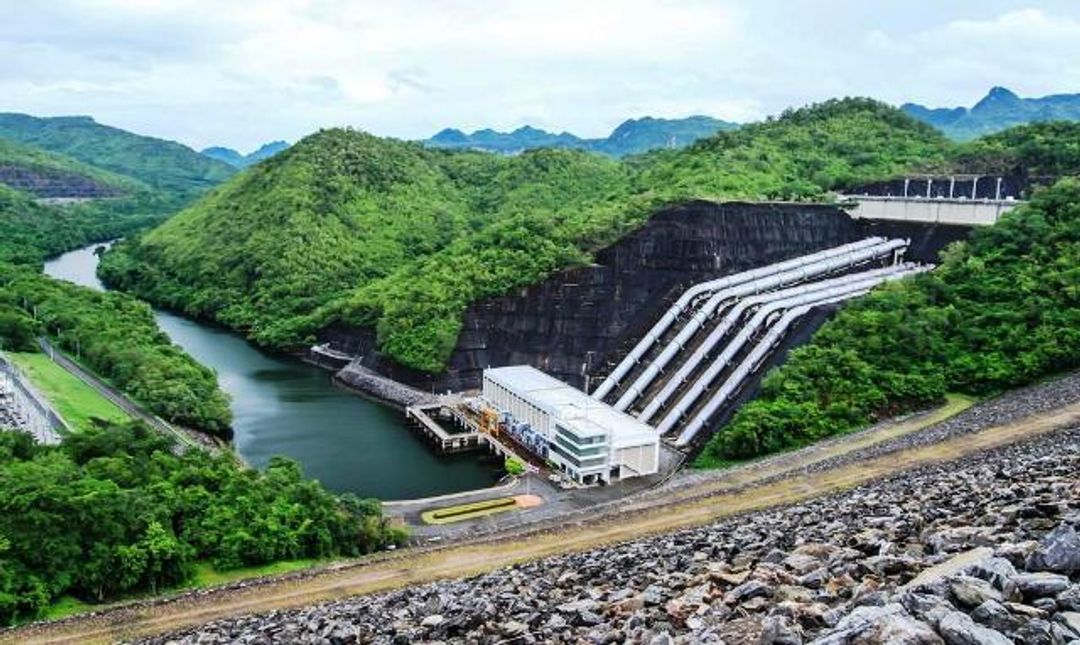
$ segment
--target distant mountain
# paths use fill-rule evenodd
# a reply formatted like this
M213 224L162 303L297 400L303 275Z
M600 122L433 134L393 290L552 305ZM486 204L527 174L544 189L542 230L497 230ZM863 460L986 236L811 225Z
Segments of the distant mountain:
M235 173L234 168L220 161L208 158L179 143L136 134L101 124L86 116L39 118L23 114L0 113L0 137L52 152L58 153L87 164L138 180L155 189L178 196L194 195L219 183Z
M699 115L680 119L665 119L649 117L628 120L619 125L606 139L595 140L592 144L592 149L617 157L640 153L659 148L683 148L700 139L711 136L719 131L724 131L739 128L737 124Z
M525 126L508 133L485 129L468 134L456 129L446 128L424 142L428 146L440 148L482 150L504 154L516 154L526 150L541 148L569 148L586 150L617 157L641 153L660 148L682 148L698 140L712 135L719 131L737 128L736 124L704 116L693 116L681 119L664 119L649 117L628 120L619 125L607 138L584 139L567 132L557 134L529 126Z
M1052 95L1039 98L1022 98L1005 87L993 87L988 94L971 108L958 107L952 108L928 108L919 104L907 103L900 107L904 112L941 130L949 137L960 140L967 140L1004 130L1010 127L1035 122L1063 120L1080 120L1080 94L1066 94Z
M525 126L508 133L487 129L478 130L470 134L466 134L459 130L448 128L441 131L425 142L429 146L442 148L483 150L505 154L516 154L528 149L545 148L584 148L588 146L586 141L574 135L565 132L557 134L529 126Z
M236 168L245 168L277 154L290 146L287 142L278 140L265 144L255 151L245 155L233 149L225 147L210 147L202 150L201 154L228 164Z

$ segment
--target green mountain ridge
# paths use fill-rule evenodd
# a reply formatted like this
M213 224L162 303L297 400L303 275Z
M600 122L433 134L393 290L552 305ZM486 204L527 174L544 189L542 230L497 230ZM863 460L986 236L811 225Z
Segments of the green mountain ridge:
M914 103L906 103L900 107L904 112L941 130L949 137L962 141L1001 131L1011 127L1029 123L1080 119L1080 94L1060 94L1034 98L1021 98L1009 89L999 86L991 89L986 96L970 108L961 107L951 108L930 108Z
M618 158L662 148L681 148L718 132L738 128L737 124L706 116L697 115L679 119L669 119L646 117L624 121L606 138L587 139L565 132L556 134L527 125L507 133L489 129L477 130L470 134L451 128L444 129L423 143L431 147L450 149L480 150L505 154L515 154L539 148L560 148L586 150Z
M89 165L137 180L156 190L182 197L194 196L223 181L235 173L235 169L225 163L206 157L179 143L136 134L117 128L100 124L90 117L82 116L41 118L15 113L0 113L0 139L6 139L66 156Z
M323 130L235 178L151 232L119 245L103 259L102 274L109 283L155 302L244 331L252 340L277 349L297 348L313 340L316 331L334 322L375 327L382 351L406 366L432 372L441 370L456 341L464 309L475 300L534 282L557 270L588 261L591 253L644 222L661 205L689 199L825 199L830 189L852 182L883 179L916 166L945 165L950 144L937 131L884 104L866 99L844 99L786 112L781 117L712 136L682 150L662 150L621 162L576 150L540 149L513 156L447 151L347 130Z

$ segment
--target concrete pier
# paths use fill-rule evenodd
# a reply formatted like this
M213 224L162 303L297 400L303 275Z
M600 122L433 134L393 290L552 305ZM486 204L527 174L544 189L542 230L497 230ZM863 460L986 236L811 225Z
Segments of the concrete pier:
M406 418L412 427L418 431L443 454L450 454L478 450L486 450L507 457L520 458L514 450L498 439L482 431L465 415L458 410L454 404L445 402L432 403L408 406L405 411ZM461 432L448 432L432 415L447 416Z

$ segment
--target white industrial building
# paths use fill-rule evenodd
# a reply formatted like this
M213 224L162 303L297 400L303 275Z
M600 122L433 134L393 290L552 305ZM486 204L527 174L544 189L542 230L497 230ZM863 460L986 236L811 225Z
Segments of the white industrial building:
M499 412L505 429L520 443L533 452L545 458L573 479L582 483L599 483L658 473L659 466L659 436L654 430L630 416L530 366L523 365L488 369L483 372L483 397L487 404Z

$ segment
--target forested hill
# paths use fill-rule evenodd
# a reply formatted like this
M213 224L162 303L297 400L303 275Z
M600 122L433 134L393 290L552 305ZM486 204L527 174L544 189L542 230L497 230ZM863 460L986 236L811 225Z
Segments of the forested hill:
M778 118L714 136L687 149L654 153L625 163L572 150L538 150L510 157L468 152L448 152L345 130L321 131L236 178L145 236L122 244L106 256L102 269L108 282L162 304L243 330L256 341L275 348L297 348L311 341L316 331L336 321L375 327L382 350L401 363L421 370L440 371L456 341L465 307L472 301L537 281L555 270L588 260L590 253L643 222L659 205L691 198L819 198L837 184L883 178L916 166L945 164L949 144L940 133L879 102L850 98L792 111Z
M445 129L423 143L430 147L463 150L480 150L505 154L516 154L524 151L542 148L556 148L577 149L600 153L617 158L663 148L682 148L718 132L738 128L737 124L701 115L677 119L668 119L649 117L627 120L620 125L606 138L585 139L567 132L557 134L526 125L511 132L500 132L490 129L479 130L469 134L456 129Z
M0 113L0 139L7 139L63 155L93 166L138 180L155 189L183 197L197 194L223 181L235 173L235 169L220 161L208 158L179 143L136 134L98 123L91 118L82 116L45 118L39 118L23 114Z
M940 108L930 108L914 103L906 103L900 108L910 115L938 128L954 139L967 140L993 133L1015 126L1029 123L1080 119L1080 94L1064 94L1047 96L1039 98L1022 98L1006 88L994 87L972 107Z

